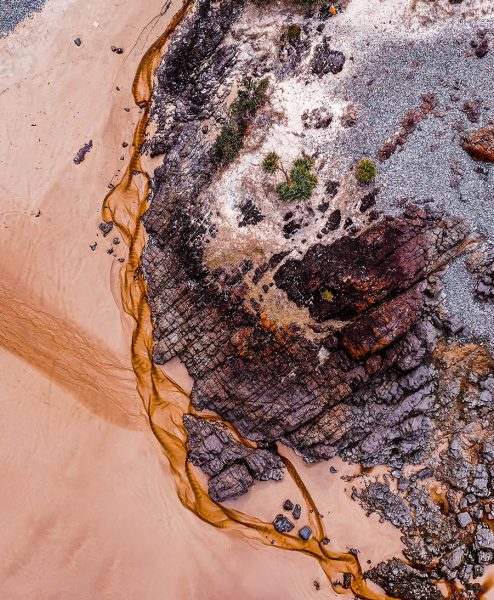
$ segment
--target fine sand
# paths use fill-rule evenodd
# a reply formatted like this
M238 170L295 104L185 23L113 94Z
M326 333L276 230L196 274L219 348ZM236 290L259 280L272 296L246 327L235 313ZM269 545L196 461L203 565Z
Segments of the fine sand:
M160 17L162 0L49 0L44 10L0 40L0 112L6 122L0 133L0 347L0 463L2 472L0 557L0 599L5 600L37 598L173 600L192 599L284 600L308 598L336 598L316 561L302 555L249 543L236 534L214 529L181 507L166 460L152 433L137 393L129 358L131 326L119 310L118 275L126 249L123 243L114 245L114 255L106 254L118 232L112 231L105 239L98 230L101 203L111 181L116 183L129 152L121 143L130 142L139 111L132 103L130 87L140 57L169 21L174 7ZM348 498L352 486L329 474L329 464L305 467L291 455L325 516L327 533L335 550L360 549L362 563L400 554L399 531L366 518L359 506ZM260 485L234 506L271 521L286 495L291 493L284 483ZM91 139L94 146L80 165L72 163L78 149ZM182 377L181 369L174 364L171 377ZM112 53L111 45L124 48L123 55ZM80 48L72 41L81 38Z

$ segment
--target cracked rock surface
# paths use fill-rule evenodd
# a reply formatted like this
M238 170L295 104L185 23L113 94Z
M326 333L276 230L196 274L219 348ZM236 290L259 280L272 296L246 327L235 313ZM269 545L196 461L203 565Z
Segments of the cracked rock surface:
M244 494L258 481L282 479L284 468L276 443L290 446L308 462L340 457L368 468L384 464L386 475L366 475L354 484L353 497L368 513L375 512L401 530L407 564L397 558L375 566L365 574L395 598L437 600L442 597L435 584L438 580L461 583L460 599L478 598L481 588L473 582L494 559L494 538L488 524L494 516L493 489L494 377L491 353L463 321L471 318L448 309L461 294L470 294L469 301L488 305L493 295L493 256L489 241L480 237L469 206L456 198L465 178L473 182L464 194L483 202L492 191L489 167L492 126L485 123L488 111L482 99L471 97L467 84L422 77L408 53L427 52L434 73L451 54L469 71L480 74L491 59L490 37L474 30L474 20L493 16L442 3L414 2L415 10L393 15L407 31L445 24L455 9L466 19L455 35L472 53L458 58L448 35L429 43L417 49L406 40L382 42L385 53L354 46L349 32L360 23L351 2L342 2L342 13L331 19L315 9L258 6L241 0L197 1L194 10L174 35L158 70L152 105L153 130L143 150L161 161L151 180L150 204L143 220L149 238L141 261L154 323L154 361L159 365L179 356L195 381L190 398L195 409L213 411L236 429L245 440L243 444L221 422L187 414L189 461L209 476L209 495L218 502ZM249 119L241 153L231 164L218 168L211 149L229 115L228 107L245 78L269 80L267 102ZM268 175L259 168L264 155L279 152L284 169L302 154L313 156L319 182L310 201L283 203L274 192L278 174ZM365 185L356 181L354 165L364 152L379 164L378 181ZM450 285L446 275L465 253L475 290L463 285L466 270ZM447 185L454 210L428 197L424 177L436 191ZM437 169L433 159L421 164L426 143L428 152L452 149ZM280 514L273 521L278 531L290 533L294 523ZM489 210L482 232L487 237L491 227ZM375 65L376 56L389 61L381 71ZM290 38L288 26L296 23L297 36ZM402 183L403 172L416 174Z

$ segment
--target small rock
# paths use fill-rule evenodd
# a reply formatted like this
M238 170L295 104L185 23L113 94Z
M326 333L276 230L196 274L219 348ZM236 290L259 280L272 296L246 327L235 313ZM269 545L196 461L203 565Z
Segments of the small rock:
M494 535L489 526L482 524L478 524L475 535L475 544L478 549L485 550L494 550Z
M103 236L105 237L110 233L113 228L113 223L112 221L108 222L102 221L99 225L99 229L103 232Z
M288 533L293 530L294 524L285 516L279 513L274 520L273 523L274 528L280 533Z
M465 528L472 523L471 515L467 512L462 512L457 515L458 524L459 524L461 528Z
M75 45L79 47L80 45L81 47L82 42L80 38L78 38L74 39L74 41Z
M292 513L294 518L298 520L300 518L301 514L301 507L299 504L295 504L295 506Z
M97 242L92 243L94 244L90 244L90 247L92 251L95 251L97 246Z
M286 499L283 505L284 510L289 511L293 510L294 506L294 504L290 501L292 500Z
M92 149L93 145L93 143L91 139L90 141L80 148L73 160L73 162L77 165L83 162L87 153Z
M304 526L303 528L299 530L299 537L306 541L310 540L313 534L311 528L307 526Z
M475 54L478 58L482 58L486 56L490 49L490 47L489 42L487 38L484 38L477 46L476 51L475 49Z

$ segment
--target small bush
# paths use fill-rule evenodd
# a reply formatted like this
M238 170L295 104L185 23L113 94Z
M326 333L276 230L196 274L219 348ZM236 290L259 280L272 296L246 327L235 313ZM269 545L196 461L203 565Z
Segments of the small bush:
M288 27L287 32L287 37L289 41L293 41L299 39L301 34L301 29L300 25L296 24L292 24Z
M249 78L244 78L242 82L236 98L231 104L229 112L229 118L222 128L212 147L212 158L216 165L225 165L230 163L238 156L243 144L243 139L247 130L247 126L249 121L257 110L266 100L269 81L266 79L255 81Z
M249 78L244 78L242 82L241 87L238 91L237 97L232 103L230 110L232 117L236 120L238 124L245 127L247 121L266 100L266 94L269 82L267 79L256 81Z
M280 159L279 155L275 152L269 152L265 157L261 165L263 170L267 173L274 174L279 168L279 163Z
M356 168L356 176L359 182L364 184L369 183L374 180L377 174L377 167L374 162L367 158L364 158L358 162Z
M326 287L321 290L321 294L324 300L331 302L334 300L334 293Z
M308 200L312 195L313 191L317 184L318 180L317 176L312 171L315 161L311 158L305 157L300 159L295 160L290 171L290 173L286 183L281 183L276 186L276 191L281 200L285 202L290 202L298 200Z
M218 165L226 165L233 161L238 155L241 149L243 142L243 137L236 124L228 121L222 128L213 145L212 152L214 162Z

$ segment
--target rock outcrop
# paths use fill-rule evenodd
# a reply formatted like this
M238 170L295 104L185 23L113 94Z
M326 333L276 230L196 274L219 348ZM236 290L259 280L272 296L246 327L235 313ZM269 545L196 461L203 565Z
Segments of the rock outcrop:
M490 512L492 458L481 455L494 427L489 411L494 403L490 356L477 347L453 345L462 328L444 310L442 272L469 247L470 227L463 218L407 201L390 215L380 213L380 184L361 186L350 173L336 175L328 158L337 114L318 103L293 115L281 115L274 97L318 85L327 92L351 65L314 14L305 17L296 34L263 35L262 28L281 22L282 14L267 15L264 8L234 0L219 3L198 0L196 8L173 38L158 70L152 108L156 129L144 150L163 159L153 178L149 209L143 219L149 238L141 261L154 323L154 360L158 365L178 356L195 380L190 399L197 412L206 409L232 424L246 442L239 442L223 424L197 416L185 416L190 461L209 475L209 495L218 502L244 494L257 481L282 479L283 465L275 443L287 444L308 462L338 457L367 466L388 465L391 475L355 488L354 497L368 512L376 512L403 531L406 555L413 567L395 559L374 568L367 575L393 596L426 600L440 599L434 580L463 581L467 599L477 592L468 582L492 561L494 548L481 518ZM315 157L319 183L313 201L285 204L276 197L274 182L259 167L265 151L284 151L269 140L270 133L284 131L301 152ZM234 163L218 168L211 149L227 119L232 96L244 78L269 80L268 102L246 124L244 151ZM430 114L442 120L435 94L417 94L423 104L398 116L399 128L374 154L389 163ZM489 160L490 126L467 136L462 145L476 160ZM451 439L447 449L437 447L436 439L449 439L451 430L471 439L475 421L484 418L482 438L466 453ZM475 262L485 299L491 296L491 255ZM288 534L294 522L280 514L274 520L275 529ZM432 481L448 487L447 499L431 496ZM300 529L299 535L308 540L313 532ZM356 115L347 126L359 126Z

